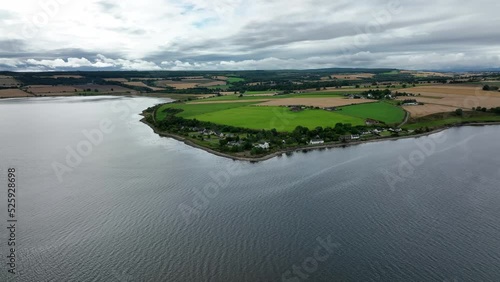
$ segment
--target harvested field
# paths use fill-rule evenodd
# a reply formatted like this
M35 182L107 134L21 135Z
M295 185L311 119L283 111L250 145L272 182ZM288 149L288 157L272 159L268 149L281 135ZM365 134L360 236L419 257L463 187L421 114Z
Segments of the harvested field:
M75 85L75 87L82 89L82 91L85 89L91 89L93 92L96 88L99 92L106 93L136 93L136 91L132 90L132 89L121 86L115 85L97 85L93 84L95 85Z
M203 83L198 85L198 87L204 87L217 86L226 85L226 82L224 81L210 81L212 82Z
M486 91L482 90L482 86L472 86L474 85L466 86L450 86L444 85L442 86L422 86L410 88L405 89L400 91L416 94L420 94L424 96L447 97L447 95L458 95L477 96L492 95L491 91ZM500 96L500 93L497 95Z
M83 91L83 88L81 88L77 86L61 86L39 85L30 85L32 86L28 86L27 92L32 93L36 95L57 94L69 94L74 93L79 91Z
M135 81L133 82L126 82L123 84L132 86L143 87L148 88L154 91L158 91L165 90L165 88L153 87L149 86L142 82Z
M376 102L376 100L362 99L354 99L338 98L332 97L330 98L290 98L276 99L268 101L258 105L267 106L289 106L298 105L320 107L331 107L351 105L358 104Z
M447 112L451 112L456 110L457 108L456 107L440 105L430 104L424 104L426 105L410 106L403 106L404 109L408 112L409 112L412 118L416 118L425 116L437 113Z
M197 85L197 83L193 83L181 81L163 80L159 81L158 80L155 84L160 87L173 87L177 89L182 89L195 88Z
M432 105L436 105L447 106L456 108L471 109L474 107L484 107L488 108L500 106L500 93L491 91L483 91L481 87L473 86L422 86L413 88L405 89L404 92L422 95L414 98L419 102L427 104L423 106ZM406 99L404 97L397 98L400 100Z
M19 89L3 89L1 90L0 91L0 98L8 98L25 97L32 97L34 96L30 94Z
M228 77L226 76L214 76L213 79L220 80L224 80L224 81L228 79Z
M200 87L206 87L215 86L226 85L226 82L222 81L216 81L208 79L198 79L193 78L189 79L183 79L182 81L164 80L157 81L155 84L158 86L163 87L174 87L177 89L184 89Z
M471 109L474 107L484 107L488 108L495 107L500 107L500 97L494 97L480 96L476 97L472 96L467 96L453 95L455 96L437 99L435 98L424 98L418 97L414 98L419 102L422 102L426 104L431 104L447 106L451 106L456 108Z
M0 87L14 87L19 85L20 84L17 80L10 76L6 76L0 75Z

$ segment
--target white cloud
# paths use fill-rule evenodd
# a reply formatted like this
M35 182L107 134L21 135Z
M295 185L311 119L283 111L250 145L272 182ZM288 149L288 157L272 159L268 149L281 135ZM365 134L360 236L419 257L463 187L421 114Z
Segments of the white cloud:
M334 66L422 68L446 68L452 66L466 66L487 67L498 63L500 40L500 19L496 14L500 5L498 1L486 0L480 4L455 0L436 1L431 4L398 0L351 1L307 0L141 0L97 0L79 1L57 0L6 1L0 9L0 67L12 69L25 69L30 66L36 69L87 68L113 68L127 70L192 69L219 69L224 67L233 69L306 68ZM18 46L11 42L22 42Z

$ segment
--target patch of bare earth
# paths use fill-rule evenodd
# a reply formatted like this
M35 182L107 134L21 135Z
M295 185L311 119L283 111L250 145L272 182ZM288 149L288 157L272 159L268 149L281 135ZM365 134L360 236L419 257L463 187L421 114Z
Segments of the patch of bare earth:
M20 84L17 80L10 76L6 76L0 75L0 88L3 87L15 87L19 85Z
M194 88L196 87L198 83L190 82L179 81L165 80L160 80L162 81L157 81L155 84L160 87L173 87L177 89L183 89Z
M403 106L403 107L406 111L410 113L411 117L414 118L421 117L437 113L450 112L454 111L457 109L456 107L440 105L430 104L427 104L423 105L407 106Z
M318 107L332 107L359 104L367 103L376 102L376 100L364 99L350 99L342 98L331 97L327 98L292 98L274 99L258 105L267 106L289 106L298 105Z
M0 98L9 98L26 97L32 97L34 96L30 94L19 89L1 89L0 92Z
M210 81L212 82L202 83L204 84L199 84L198 87L206 87L217 86L226 85L226 82L224 81Z
M29 93L31 93L37 96L52 96L71 95L75 95L76 92L83 91L83 89L76 86L61 86L39 85L31 85L25 90Z

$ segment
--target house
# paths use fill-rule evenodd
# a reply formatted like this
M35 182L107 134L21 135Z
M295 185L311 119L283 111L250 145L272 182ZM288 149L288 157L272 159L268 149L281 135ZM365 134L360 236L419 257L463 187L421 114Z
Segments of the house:
M314 139L310 140L309 144L312 145L324 144L325 143L324 140L318 139Z
M239 142L235 141L230 141L232 142L228 142L228 146L234 147L236 146L240 146L241 144L241 142L237 141Z
M255 147L256 147L267 150L268 148L269 150L270 146L268 142L266 142L264 143L255 145Z
M328 111L336 111L337 109L337 107L325 107L324 109Z
M358 135L351 135L351 140L356 140L360 139L360 136Z
M414 106L419 105L418 102L412 102L408 103L403 103L403 106Z
M367 125L371 125L378 124L379 122L375 120L371 119L366 119L365 124Z
M373 129L375 130L372 130L372 133L376 135L378 135L382 132L377 129Z

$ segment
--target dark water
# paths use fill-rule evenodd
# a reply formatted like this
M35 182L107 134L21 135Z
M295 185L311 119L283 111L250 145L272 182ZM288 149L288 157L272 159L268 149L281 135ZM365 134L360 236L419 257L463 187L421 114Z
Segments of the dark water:
M238 162L215 156L173 140L159 137L140 121L139 111L162 100L146 98L87 97L0 101L0 195L1 281L13 280L6 270L7 238L6 168L15 167L18 172L17 281L500 281L500 126L453 128L431 137L366 144L350 148L296 153L260 163ZM82 130L95 131L104 120L113 129L89 150ZM85 156L71 168L65 159L68 154L67 146L76 150L79 144ZM53 167L56 162L69 169L62 172L60 182ZM414 164L402 165L407 160Z

